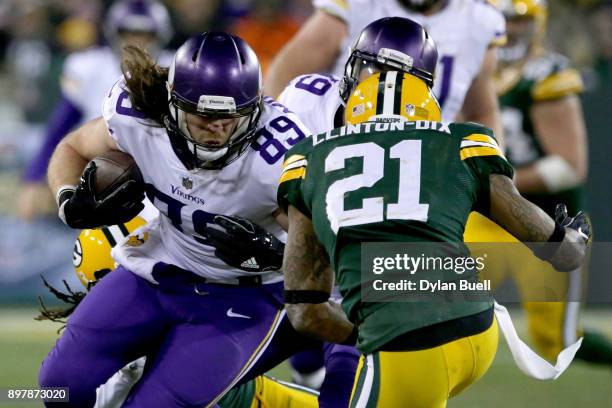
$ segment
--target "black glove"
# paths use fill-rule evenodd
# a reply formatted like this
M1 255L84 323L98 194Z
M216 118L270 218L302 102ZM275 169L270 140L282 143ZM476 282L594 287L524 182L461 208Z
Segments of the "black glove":
M214 217L214 223L225 231L206 226L209 244L215 247L215 255L229 265L242 270L252 272L261 272L280 269L282 265L283 255L285 245L273 235L260 226L244 218L219 215Z
M574 217L569 217L566 206L563 204L557 204L555 211L555 220L560 226L571 229L576 230L585 242L590 242L592 231L591 223L589 218L583 211L579 211Z
M93 161L87 165L75 190L67 189L58 192L59 217L69 226L75 228L85 229L124 223L134 218L144 207L143 201L144 197L144 185L134 180L129 180L125 182L105 197L96 197L94 190L96 166Z

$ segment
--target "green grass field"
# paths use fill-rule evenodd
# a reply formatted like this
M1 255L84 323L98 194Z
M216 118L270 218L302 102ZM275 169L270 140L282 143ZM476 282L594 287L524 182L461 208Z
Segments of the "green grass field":
M583 363L574 363L561 378L553 382L543 382L529 379L519 371L505 345L504 341L500 339L500 347L492 367L482 380L461 395L451 400L448 405L451 408L497 407L536 407L540 408L567 407L598 407L611 406L612 388L612 369L591 366ZM31 309L0 309L0 388L15 387L25 388L36 387L37 374L40 363L55 341L58 324L37 322L32 319L36 312ZM583 315L583 321L587 327L595 327L612 337L612 311L592 311ZM288 379L288 370L286 365L281 365L270 374L282 379ZM514 320L524 339L524 320L520 314L514 313ZM0 401L0 408L17 407L34 407L39 405L31 404L11 404Z

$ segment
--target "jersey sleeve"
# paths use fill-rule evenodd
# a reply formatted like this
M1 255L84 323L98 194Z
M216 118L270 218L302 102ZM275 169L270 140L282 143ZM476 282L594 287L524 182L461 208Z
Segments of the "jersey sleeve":
M314 8L321 10L331 15L340 19L345 22L348 22L348 11L349 7L348 4L348 0L313 0L313 4Z
M506 33L506 25L504 16L501 12L491 1L483 0L476 0L473 12L473 19L474 23L472 27L474 33L473 37L487 47L496 46L504 46L507 40Z
M459 151L460 158L478 182L477 195L474 210L488 216L489 209L490 185L489 175L493 174L499 174L504 175L512 179L514 175L513 168L506 159L503 154L492 131L484 126L470 126L469 132L462 138Z
M531 95L534 101L544 101L557 99L582 92L584 87L580 73L571 67L567 58L557 54L548 57L546 62L550 69L541 70L546 73L536 80L531 90Z
M311 211L304 198L303 187L306 176L308 161L308 156L311 146L311 140L307 139L298 144L286 153L282 167L282 171L277 192L277 199L279 207L287 212L289 205L296 207L302 213L310 217Z
M104 101L102 111L104 120L107 126L110 135L118 145L119 149L127 153L132 154L133 150L138 148L138 140L136 128L139 124L139 122L146 121L146 116L141 112L132 107L129 97L129 94L122 76L113 86Z

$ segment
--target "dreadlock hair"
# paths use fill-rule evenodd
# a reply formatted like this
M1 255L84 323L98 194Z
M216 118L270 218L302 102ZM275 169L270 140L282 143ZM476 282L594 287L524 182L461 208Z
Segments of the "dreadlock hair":
M37 317L33 318L38 321L49 320L53 322L56 322L64 324L58 329L58 334L65 328L67 321L66 319L70 316L85 296L86 292L73 291L65 280L62 281L68 293L63 293L52 286L41 276L44 284L56 298L68 304L69 306L61 308L48 309L39 295L38 300L41 307L40 313ZM88 291L90 288L88 285Z
M145 49L132 45L128 45L123 48L123 57L121 67L129 92L129 96L132 106L147 116L156 126L163 127L163 117L169 115L168 98L168 94L166 84L168 77L168 69L158 66Z

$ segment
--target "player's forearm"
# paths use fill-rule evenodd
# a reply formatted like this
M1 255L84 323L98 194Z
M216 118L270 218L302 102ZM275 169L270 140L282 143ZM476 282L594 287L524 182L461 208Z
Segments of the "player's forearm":
M507 230L522 242L545 242L552 234L554 230L554 222L544 211L527 200L520 195L513 183L508 177L493 173L490 177L490 215L492 219Z
M497 60L495 48L489 48L486 53L479 73L474 79L465 97L462 109L462 119L466 121L480 123L488 127L493 130L499 145L503 151L505 148L503 129L498 99L494 84L494 77L497 65Z
M573 163L558 155L550 155L542 158L530 165L520 168L515 171L515 183L518 189L522 193L555 193L573 188L583 183L586 177L586 173L585 169L578 169Z
M347 34L345 23L339 19L330 15L324 11L318 10L309 19L300 30L279 52L269 67L264 86L266 93L276 99L292 79L302 74L326 71L330 69L340 50L340 45Z
M328 302L316 304L290 304L286 305L286 310L289 318L293 326L297 331L327 342L338 343L343 343L350 337L354 329L354 325L348 320L340 305L329 300Z
M541 209L521 196L512 182L508 177L493 173L490 177L490 191L491 203L490 214L491 218L521 241L533 243L543 243L547 245L533 249L537 256L548 261L559 271L569 271L575 269L581 265L586 255L586 245L584 240L576 230L560 226L555 226L555 221ZM559 239L559 229L564 231ZM551 254L544 257L538 254Z
M82 172L87 164L88 160L77 152L70 144L63 141L58 146L52 156L49 165L47 173L49 187L55 196L62 186L69 185L76 185Z

